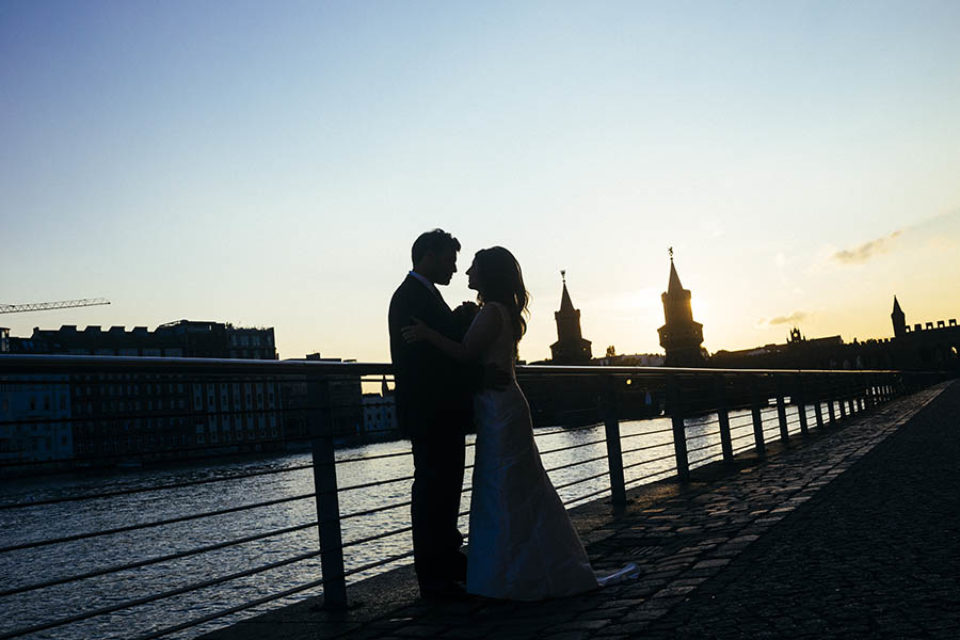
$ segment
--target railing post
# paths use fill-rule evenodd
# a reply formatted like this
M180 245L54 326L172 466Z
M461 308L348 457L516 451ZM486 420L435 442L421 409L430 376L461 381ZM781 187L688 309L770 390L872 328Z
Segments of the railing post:
M850 376L846 374L843 378L843 384L840 389L843 389L843 396L842 407L847 410L843 417L853 417L854 412L853 409L853 390L850 384Z
M861 373L857 376L857 397L858 413L861 413L866 410L866 392L867 386L865 378L866 378L865 374Z
M808 435L808 424L806 411L804 382L802 375L797 374L796 378L796 382L794 386L795 392L793 399L798 411L799 422L802 436Z
M816 389L814 406L816 425L819 431L824 427L824 422L822 408L822 387L823 389L822 379L818 377L815 385Z
M837 414L834 412L833 403L835 396L833 381L829 379L835 376L831 376L827 378L827 391L826 395L827 405L827 414L831 420L827 424L834 428L837 424Z
M788 426L786 416L786 412L783 386L782 379L778 373L776 380L777 406L778 421L781 441L784 445L788 444L789 434Z
M674 443L677 474L681 482L687 482L689 478L689 465L683 411L678 382L675 376L671 375L668 379L668 395Z
M875 389L874 384L875 378L874 374L865 374L865 380L864 384L865 388L865 395L866 405L869 410L876 406Z
M308 417L312 443L312 453L313 463L323 588L323 607L327 609L345 609L347 604L341 529L333 436L333 422L331 414L329 381L318 375L308 375L307 380Z
M765 458L766 454L763 430L762 417L758 384L756 376L752 376L750 383L751 408L756 451L758 458Z
M733 462L733 452L728 409L725 390L725 382L722 374L718 374L714 378L715 383L714 388L718 419L723 461L727 463Z
M845 420L847 414L845 405L846 397L846 380L845 376L841 376L839 385L838 399L837 403L841 421Z
M855 374L850 374L847 378L847 382L845 386L847 393L849 413L851 417L859 413L857 399L858 394L856 378Z
M616 389L613 377L605 377L605 387L602 394L601 409L604 420L609 473L611 489L611 500L614 505L621 506L626 504L625 483L617 404Z

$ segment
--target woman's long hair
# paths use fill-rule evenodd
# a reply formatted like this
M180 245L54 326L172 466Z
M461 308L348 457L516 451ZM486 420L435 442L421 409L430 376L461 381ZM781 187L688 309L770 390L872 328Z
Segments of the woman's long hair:
M509 312L515 344L519 341L525 332L527 324L525 317L528 313L529 294L525 288L520 265L510 251L500 246L496 246L488 249L482 249L475 254L473 266L476 271L478 298L481 304L488 302L498 302L506 306Z

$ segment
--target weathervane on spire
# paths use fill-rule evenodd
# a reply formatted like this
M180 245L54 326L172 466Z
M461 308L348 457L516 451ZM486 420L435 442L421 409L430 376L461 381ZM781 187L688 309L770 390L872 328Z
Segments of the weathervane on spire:
M563 283L565 286L565 270L561 270L560 272L562 277Z
M670 247L669 247L668 251L671 262L673 262L673 257L674 251L672 246Z

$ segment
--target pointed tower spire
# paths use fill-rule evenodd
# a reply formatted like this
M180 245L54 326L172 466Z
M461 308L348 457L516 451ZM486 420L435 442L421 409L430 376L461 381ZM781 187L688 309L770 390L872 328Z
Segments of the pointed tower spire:
M581 364L588 363L592 357L591 342L582 337L580 322L580 310L574 308L565 280L565 270L560 270L563 284L560 308L555 314L555 318L557 325L558 341L550 346L554 362L561 364Z
M562 295L559 313L570 313L575 311L567 287L565 277L565 270L561 270L562 282L563 282Z
M671 255L670 273L669 275L668 288L667 290L668 294L677 295L684 289L680 280L674 264L672 254Z
M900 337L906 334L906 328L905 315L900 306L897 298L895 294L893 309L891 316L895 337Z

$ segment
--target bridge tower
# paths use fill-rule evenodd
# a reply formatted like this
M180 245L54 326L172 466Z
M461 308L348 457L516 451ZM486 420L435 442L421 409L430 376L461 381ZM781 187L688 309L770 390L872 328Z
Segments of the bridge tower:
M565 271L561 271L563 282L561 302L559 311L555 312L555 318L557 325L558 341L551 346L552 357L554 364L588 364L592 358L591 341L583 339L580 321L580 310L574 308L565 280Z
M670 257L670 271L668 289L661 296L664 310L665 324L658 329L661 346L665 349L666 355L665 366L682 367L694 367L703 366L705 362L701 347L703 341L702 324L693 320L691 304L691 291L683 288L674 264L672 246L669 251Z

